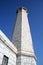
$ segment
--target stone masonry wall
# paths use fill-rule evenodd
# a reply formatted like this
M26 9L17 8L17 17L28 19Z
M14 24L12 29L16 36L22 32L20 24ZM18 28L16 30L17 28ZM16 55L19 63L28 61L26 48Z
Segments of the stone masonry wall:
M23 56L18 56L17 61L17 65L36 65L36 61L33 57Z
M6 46L4 42L0 40L0 65L2 64L3 56L5 55L9 58L8 61L8 65L16 65L16 54L7 46Z

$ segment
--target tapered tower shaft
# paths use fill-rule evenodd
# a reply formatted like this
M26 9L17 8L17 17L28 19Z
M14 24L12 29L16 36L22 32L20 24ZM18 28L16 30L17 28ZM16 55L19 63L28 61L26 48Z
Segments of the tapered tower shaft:
M17 65L22 65L22 64L22 60L25 59L27 58L28 60L31 59L31 61L37 59L35 57L35 56L33 48L32 39L30 29L28 18L28 16L27 9L23 7L21 9L20 7L17 11L17 15L15 27L13 31L12 37L12 41L17 48L18 49L18 53L17 64L18 62L21 63ZM34 65L37 64L33 61L34 63ZM30 65L33 65L31 63L30 61ZM29 61L25 62L27 63L29 65L27 62ZM23 65L27 65L25 64L23 64ZM26 57L28 56L28 58ZM33 58L33 59L32 60L32 58ZM26 61L23 61L24 62ZM22 58L23 58L23 59L22 59Z

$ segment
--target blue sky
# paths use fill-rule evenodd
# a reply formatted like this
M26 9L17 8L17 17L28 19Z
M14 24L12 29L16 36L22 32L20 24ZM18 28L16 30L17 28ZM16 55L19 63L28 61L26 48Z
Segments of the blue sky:
M11 37L14 25L15 25L16 17L16 11L19 7L23 7L22 6L27 8L28 10L28 14L29 12L28 17L30 25L31 32L32 36L33 44L35 52L37 59L37 65L43 65L43 0L0 0L0 29L5 33L7 37L11 40Z

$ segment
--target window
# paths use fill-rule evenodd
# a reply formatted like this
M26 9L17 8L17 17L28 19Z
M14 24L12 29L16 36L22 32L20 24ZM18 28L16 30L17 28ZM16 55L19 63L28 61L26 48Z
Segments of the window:
M8 57L4 55L3 58L2 65L8 65Z

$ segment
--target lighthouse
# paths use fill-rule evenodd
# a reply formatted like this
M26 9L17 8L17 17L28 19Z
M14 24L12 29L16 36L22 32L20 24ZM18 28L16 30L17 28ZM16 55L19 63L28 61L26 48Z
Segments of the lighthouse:
M17 9L16 14L16 22L13 30L12 37L12 41L14 45L15 45L18 51L16 58L17 58L16 63L18 65L36 65L36 57L34 51L32 39L30 29L28 17L28 12L26 8L24 7L20 7L22 8Z

